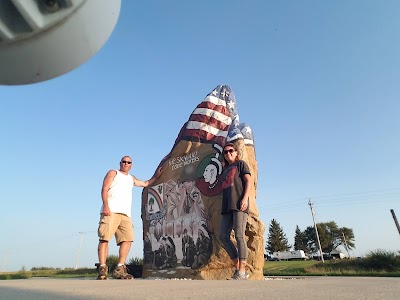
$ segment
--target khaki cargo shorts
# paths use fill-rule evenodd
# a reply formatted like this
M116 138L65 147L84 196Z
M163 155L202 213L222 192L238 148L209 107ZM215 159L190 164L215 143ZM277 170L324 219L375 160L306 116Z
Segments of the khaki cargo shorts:
M113 235L115 235L117 246L121 243L126 241L133 242L134 238L134 231L133 225L130 218L124 214L114 213L109 216L105 216L101 215L98 230L98 234L99 240L110 241Z

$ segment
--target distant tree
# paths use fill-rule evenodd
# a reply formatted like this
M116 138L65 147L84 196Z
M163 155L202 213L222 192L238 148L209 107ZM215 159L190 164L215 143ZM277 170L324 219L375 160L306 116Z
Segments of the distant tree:
M307 252L310 254L316 253L319 251L317 241L315 230L313 226L309 226L303 231L303 235L305 239L306 243Z
M352 229L344 227L340 228L334 221L323 223L317 223L317 228L322 250L325 253L329 253L333 250L341 246L345 247L345 242L343 236L344 235L349 250L355 248L354 239L354 234ZM304 232L304 235L307 242L307 247L311 253L316 253L319 249L314 227L309 225Z
M286 235L278 222L274 219L272 219L272 220L269 227L268 239L267 244L265 248L269 253L271 253L279 251L286 251L290 249L291 245L288 244L288 240L286 236Z
M351 228L343 227L341 227L340 230L341 234L342 244L343 245L345 246L347 244L348 251L349 250L356 248L354 243L355 239L353 231ZM343 238L344 235L345 241ZM346 244L345 243L346 241Z
M298 225L296 225L295 235L294 240L294 250L303 250L304 252L309 254L310 253L308 248L307 245L307 241L305 237L305 235L300 229Z

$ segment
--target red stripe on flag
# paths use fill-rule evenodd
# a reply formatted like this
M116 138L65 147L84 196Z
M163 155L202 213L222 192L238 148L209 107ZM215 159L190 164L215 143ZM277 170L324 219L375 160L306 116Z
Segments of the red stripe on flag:
M222 105L217 105L211 102L204 101L198 105L197 108L206 108L218 112L227 116L231 116L230 115L229 111L227 107Z
M196 114L192 114L190 117L189 121L194 121L206 124L211 126L221 131L228 131L230 126L230 125L220 121L220 120L215 119L215 118L204 115Z

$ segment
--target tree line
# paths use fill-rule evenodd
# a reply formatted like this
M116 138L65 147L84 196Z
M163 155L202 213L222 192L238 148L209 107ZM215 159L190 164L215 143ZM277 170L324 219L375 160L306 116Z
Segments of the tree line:
M284 231L277 220L273 219L272 220L269 226L268 238L265 249L270 253L281 251L296 250L303 250L308 255L312 255L318 253L319 249L317 235L314 226L309 226L303 231L296 225L293 248L289 242ZM324 253L329 253L341 246L342 246L348 251L355 248L354 240L355 241L353 230L350 228L344 227L340 227L333 221L316 224L317 229L322 251Z

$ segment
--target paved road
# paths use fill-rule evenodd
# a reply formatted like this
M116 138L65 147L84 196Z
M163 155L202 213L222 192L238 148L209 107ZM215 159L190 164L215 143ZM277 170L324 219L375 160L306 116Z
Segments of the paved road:
M260 281L186 280L145 280L141 279L128 281L114 280L103 281L71 279L44 279L10 280L0 281L0 300L66 300L85 300L94 299L98 300L107 299L113 300L136 299L150 299L155 300L162 299L177 300L181 299L202 300L212 299L247 300L265 299L284 300L306 299L319 300L358 300L400 300L400 278L344 277L307 277L294 279L277 279Z

